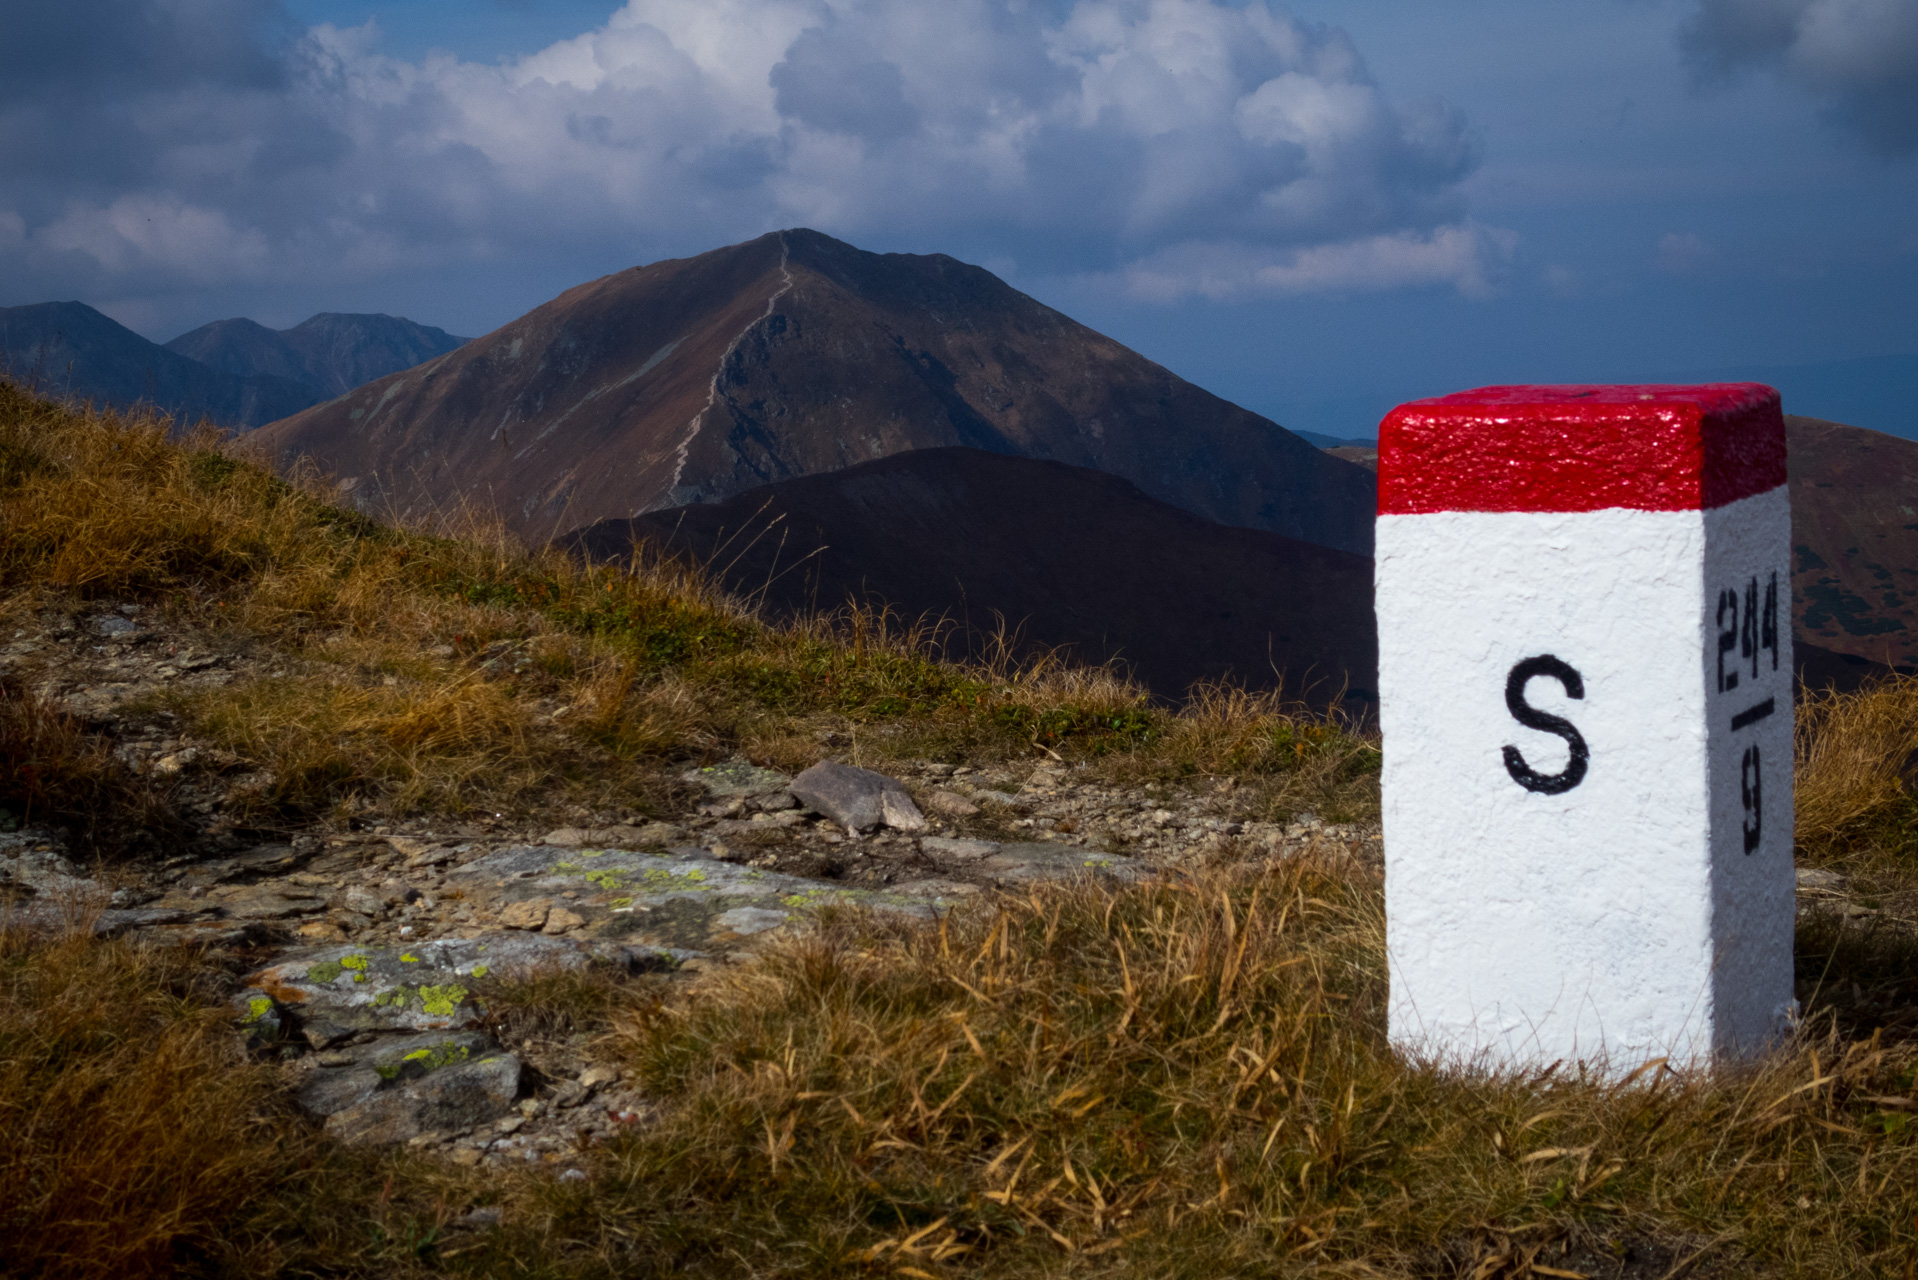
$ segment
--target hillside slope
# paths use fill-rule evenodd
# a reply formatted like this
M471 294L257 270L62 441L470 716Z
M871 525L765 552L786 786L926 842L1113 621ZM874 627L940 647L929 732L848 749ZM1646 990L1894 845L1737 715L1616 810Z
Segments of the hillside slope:
M1895 666L1918 665L1918 442L1824 420L1787 415L1793 532L1793 593L1798 634L1828 650Z
M44 395L68 397L123 409L142 404L153 406L188 424L205 418L225 427L257 426L315 403L321 396L301 382L286 377L238 375L216 369L150 341L83 303L70 300L0 309L0 374Z
M584 284L451 354L270 426L262 438L285 457L307 454L341 477L362 509L421 515L474 498L495 507L518 533L539 540L595 520L724 498L750 488L912 450L957 446L1064 462L1121 475L1155 498L1213 520L1366 554L1371 544L1374 478L1251 412L1218 398L1010 287L985 270L946 257L867 253L812 231L793 229L691 258L652 263Z
M1082 660L1122 659L1160 698L1180 698L1194 682L1229 677L1256 690L1278 686L1322 706L1347 694L1354 710L1370 700L1377 670L1370 559L1266 532L1218 525L1153 499L1125 480L1099 471L957 447L897 454L830 474L787 480L726 499L594 524L567 537L565 544L602 560L622 557L639 538L708 565L733 591L760 597L776 614L790 616L856 599L890 604L907 618L930 614L957 624L951 641L960 653L979 653L1001 617L1032 644L1067 647Z

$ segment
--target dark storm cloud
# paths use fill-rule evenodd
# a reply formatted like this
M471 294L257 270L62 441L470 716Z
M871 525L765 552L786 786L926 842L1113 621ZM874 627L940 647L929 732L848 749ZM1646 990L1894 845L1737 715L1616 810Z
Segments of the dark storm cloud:
M1711 78L1754 67L1770 68L1826 101L1835 120L1853 129L1874 147L1893 153L1918 152L1918 3L1913 0L1700 0L1682 32L1683 47L1701 72Z

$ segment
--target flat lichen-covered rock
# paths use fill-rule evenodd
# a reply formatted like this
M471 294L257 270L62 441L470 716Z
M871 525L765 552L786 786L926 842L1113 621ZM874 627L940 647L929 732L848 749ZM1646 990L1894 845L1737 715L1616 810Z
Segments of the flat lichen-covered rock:
M626 955L601 954L581 942L514 932L498 932L471 938L442 939L398 947L338 945L289 952L248 979L249 986L265 993L302 1023L354 1030L442 1030L472 1025L482 1013L472 987L491 973L585 966L596 958L630 962Z

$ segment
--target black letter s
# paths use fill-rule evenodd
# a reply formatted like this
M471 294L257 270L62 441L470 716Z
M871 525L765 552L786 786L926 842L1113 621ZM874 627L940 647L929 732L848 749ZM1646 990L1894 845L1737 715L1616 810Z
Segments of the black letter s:
M1582 677L1578 671L1553 655L1547 654L1523 659L1510 670L1506 688L1506 703L1512 716L1524 726L1561 736L1569 747L1569 761L1563 773L1542 776L1531 769L1515 746L1505 745L1502 757L1510 777L1526 790L1549 795L1563 794L1580 784L1587 772L1589 756L1587 744L1575 726L1570 721L1532 707L1525 699L1526 685L1534 676L1549 676L1561 681L1569 698L1582 701L1584 694Z

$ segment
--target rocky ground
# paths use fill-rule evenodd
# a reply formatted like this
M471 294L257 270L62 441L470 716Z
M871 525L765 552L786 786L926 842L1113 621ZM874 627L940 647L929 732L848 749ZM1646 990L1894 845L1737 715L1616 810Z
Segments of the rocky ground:
M242 1033L296 1076L301 1102L342 1138L443 1148L454 1161L563 1161L646 1114L646 1103L583 1043L558 1036L502 1044L487 1027L487 981L598 966L687 977L748 956L768 939L839 905L928 918L984 891L1073 876L1140 877L1166 873L1195 858L1269 855L1329 842L1376 867L1377 832L1302 817L1285 825L1247 820L1248 799L1229 785L1126 790L1054 761L979 768L920 760L892 770L909 803L863 832L858 816L794 795L794 778L740 759L684 773L681 810L658 818L577 812L562 827L486 814L385 823L345 820L265 833L230 817L244 793L265 780L244 761L191 738L167 704L173 692L288 672L286 659L266 649L184 632L146 610L109 601L78 613L36 614L0 643L0 672L108 736L123 762L168 784L196 827L187 852L89 865L59 831L35 825L0 833L0 907L14 923L51 930L79 921L101 934L218 949L244 988L234 1000Z
M438 1148L458 1163L537 1161L567 1166L585 1148L646 1117L648 1103L581 1039L547 1035L502 1044L487 1013L487 984L518 974L606 968L687 977L747 957L768 939L839 905L930 918L975 894L1078 875L1130 879L1174 873L1200 859L1283 856L1313 847L1334 849L1368 875L1383 869L1378 831L1305 817L1283 824L1255 821L1250 797L1228 781L1185 787L1122 788L1055 761L975 768L920 760L890 770L910 804L878 805L885 779L841 777L854 792L865 786L883 819L868 832L842 801L799 779L739 759L684 773L681 810L650 821L631 814L577 813L562 827L491 816L368 824L350 820L265 834L227 818L238 794L262 780L241 761L190 739L166 707L168 691L281 671L272 652L180 632L130 606L107 603L80 614L40 614L0 645L0 671L106 733L129 765L177 784L176 798L198 826L187 853L88 866L58 831L35 826L0 833L0 910L15 923L52 930L77 920L101 933L219 949L237 977L236 1021L258 1052L282 1061L307 1109L344 1139ZM1828 872L1803 872L1801 895L1845 902L1845 882Z

